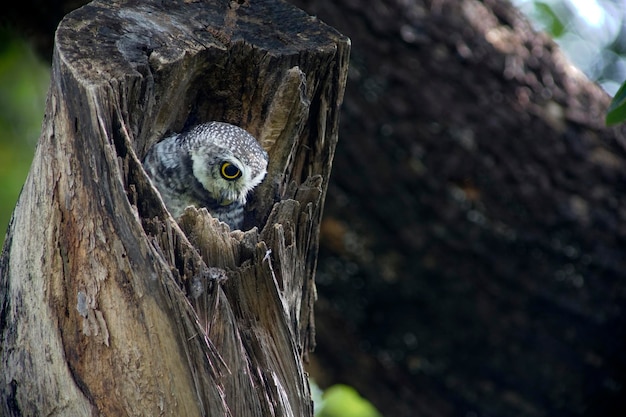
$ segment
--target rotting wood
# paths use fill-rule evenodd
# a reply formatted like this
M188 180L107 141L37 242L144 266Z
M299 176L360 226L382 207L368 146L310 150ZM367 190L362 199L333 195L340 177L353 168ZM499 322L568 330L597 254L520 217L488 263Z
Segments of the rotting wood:
M158 2L94 2L66 16L57 29L50 91L42 133L32 168L13 216L0 264L2 293L0 330L2 335L0 395L2 415L161 415L312 416L312 405L302 360L313 345L314 274L319 226L337 136L338 110L345 86L350 41L331 28L282 1L189 3L184 1ZM179 225L170 217L139 163L148 148L166 134L206 120L221 120L242 126L258 138L271 155L268 175L249 206L246 231L229 231L202 210L188 209Z

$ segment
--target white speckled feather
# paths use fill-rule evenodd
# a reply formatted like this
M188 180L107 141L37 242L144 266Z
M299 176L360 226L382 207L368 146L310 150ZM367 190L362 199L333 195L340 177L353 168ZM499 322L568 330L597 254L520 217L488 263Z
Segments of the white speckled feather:
M211 122L198 125L185 132L170 136L151 147L143 161L145 169L160 193L168 209L175 218L179 217L187 206L204 207L215 217L229 225L231 229L240 229L243 221L243 210L248 193L262 181L266 174L268 156L254 137L244 130L234 125L218 122Z

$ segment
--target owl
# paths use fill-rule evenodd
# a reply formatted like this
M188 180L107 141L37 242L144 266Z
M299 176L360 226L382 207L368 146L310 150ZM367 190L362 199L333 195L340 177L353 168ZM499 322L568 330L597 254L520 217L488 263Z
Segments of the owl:
M167 208L174 217L179 218L187 206L205 207L212 216L229 225L232 230L241 228L244 216L244 207L249 192L265 178L268 161L268 155L253 136L243 129L230 124L219 122L210 122L198 125L182 133L172 135L157 143L148 150L143 162L146 171L160 193Z

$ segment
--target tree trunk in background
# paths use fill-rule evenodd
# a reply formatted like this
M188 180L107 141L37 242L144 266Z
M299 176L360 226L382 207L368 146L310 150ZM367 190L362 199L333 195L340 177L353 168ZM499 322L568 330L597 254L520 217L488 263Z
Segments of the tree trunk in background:
M340 136L326 205L317 278L319 297L316 307L317 346L310 368L318 383L348 382L373 401L385 416L533 416L616 415L612 410L624 408L626 318L625 313L625 128L604 129L601 118L609 100L603 92L572 70L547 36L533 33L525 20L509 4L501 1L447 0L293 0L296 4L348 35L352 41L351 68L341 119ZM35 31L44 28L30 17L39 0L34 0L24 21Z
M66 415L71 416L313 416L313 408L303 361L314 343L313 303L315 299L314 271L318 249L319 224L337 137L339 107L346 83L349 39L285 2L275 1L237 3L225 0L208 3L95 1L65 17L56 32L51 84L43 129L31 170L13 215L0 263L0 416ZM246 209L252 230L231 232L203 210L187 209L178 225L164 207L140 163L147 149L169 132L212 119L241 125L258 138L271 157L267 177Z
M339 141L325 210L318 267L317 343L312 374L322 386L340 381L354 386L387 416L522 416L612 415L625 408L626 288L626 138L623 127L606 129L602 122L609 97L570 66L549 38L533 32L522 15L503 1L448 0L422 1L294 0L295 4L352 38L350 73L342 115Z

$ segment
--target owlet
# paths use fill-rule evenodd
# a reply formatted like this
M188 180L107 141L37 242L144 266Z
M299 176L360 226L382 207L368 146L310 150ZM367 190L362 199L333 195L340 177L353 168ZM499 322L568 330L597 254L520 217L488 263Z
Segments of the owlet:
M244 207L248 193L261 182L266 174L268 155L253 136L243 129L230 124L218 122L210 122L196 126L187 131L167 137L150 148L143 162L145 168L152 181L160 193L169 211L177 219L187 206L205 207L212 216L229 225L232 230L241 228L244 215Z

